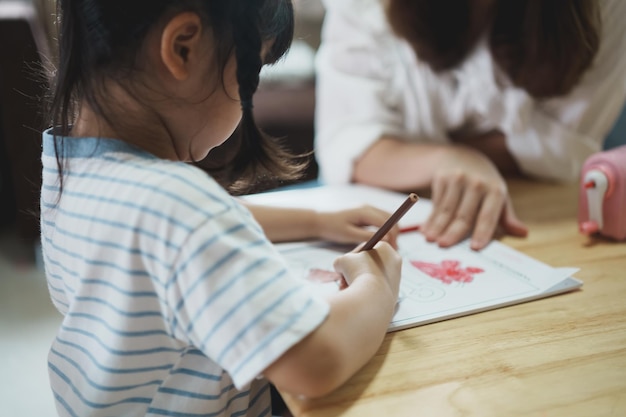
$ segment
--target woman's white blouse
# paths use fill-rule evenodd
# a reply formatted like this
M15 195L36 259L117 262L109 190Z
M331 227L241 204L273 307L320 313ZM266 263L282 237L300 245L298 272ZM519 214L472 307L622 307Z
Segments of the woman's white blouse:
M506 81L499 80L486 43L482 41L459 68L438 75L417 58L409 44L393 34L386 20L382 0L325 0L326 14L322 34L322 43L316 58L317 83L316 136L315 148L322 180L327 183L346 183L351 181L354 162L381 136L390 135L417 142L448 143L448 132L461 130L479 133L497 129L504 133L509 150L523 171L530 176L550 180L576 180L586 157L601 149L602 142L617 118L626 98L626 0L600 0L602 27L601 47L591 69L585 73L579 85L566 96L539 101Z

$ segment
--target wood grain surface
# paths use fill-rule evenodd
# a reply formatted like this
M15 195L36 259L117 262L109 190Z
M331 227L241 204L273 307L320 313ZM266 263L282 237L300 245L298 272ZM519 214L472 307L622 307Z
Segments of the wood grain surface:
M533 416L540 417L626 417L626 244L580 235L577 226L578 194L577 185L540 184L522 180L513 180L508 183L517 213L531 231L526 239L504 237L503 242L535 258L554 266L570 266L582 268L575 276L585 282L581 290L553 297L388 334L375 357L343 386L332 394L321 399L307 400L283 394L292 413L298 417L368 416L413 417Z

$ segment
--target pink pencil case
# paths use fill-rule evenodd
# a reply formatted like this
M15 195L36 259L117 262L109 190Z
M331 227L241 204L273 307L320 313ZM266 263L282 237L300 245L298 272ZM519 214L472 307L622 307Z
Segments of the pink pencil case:
M613 149L597 153L589 157L584 164L581 176L579 198L579 227L582 234L598 234L616 240L626 240L626 144Z

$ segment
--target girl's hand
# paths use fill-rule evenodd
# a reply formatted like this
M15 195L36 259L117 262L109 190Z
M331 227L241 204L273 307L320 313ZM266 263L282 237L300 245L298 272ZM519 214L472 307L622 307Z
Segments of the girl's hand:
M348 286L361 276L368 275L382 278L385 287L389 289L394 302L397 300L400 282L402 259L398 253L391 245L386 242L379 242L372 250L359 252L354 251L341 256L335 260L334 265L335 270L344 277L345 282Z
M317 233L319 238L340 243L357 243L366 241L376 232L374 231L384 224L391 214L387 212L371 206L362 206L362 207L331 212L317 212ZM397 248L397 238L399 229L397 225L382 239L390 244L393 248Z
M515 215L505 181L491 161L481 153L465 146L454 146L449 152L433 176L432 193L433 211L421 230L428 241L436 242L444 248L459 242L471 232L471 249L478 250L484 248L493 237L497 226L501 225L505 232L517 236L526 236L527 228Z

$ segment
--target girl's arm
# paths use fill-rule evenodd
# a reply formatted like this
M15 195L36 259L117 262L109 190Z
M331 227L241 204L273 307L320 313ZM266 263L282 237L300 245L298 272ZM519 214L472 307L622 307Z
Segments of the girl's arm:
M329 297L330 309L329 316L315 331L289 350L269 367L265 370L264 375L281 390L308 397L318 397L328 393L341 385L370 359L380 347L394 312L399 289L401 262L400 256L388 244L381 242L371 251L347 254L337 260L335 267L349 282L349 287Z
M307 209L287 208L280 208L268 206L250 204L244 201L243 204L247 206L255 218L263 228L268 239L275 243L280 242L313 239L320 239L332 241L339 243L358 243L368 240L377 228L381 226L391 214L372 206L365 206L344 210L328 212L321 212ZM396 227L384 238L395 247L396 238L398 233L398 228Z

